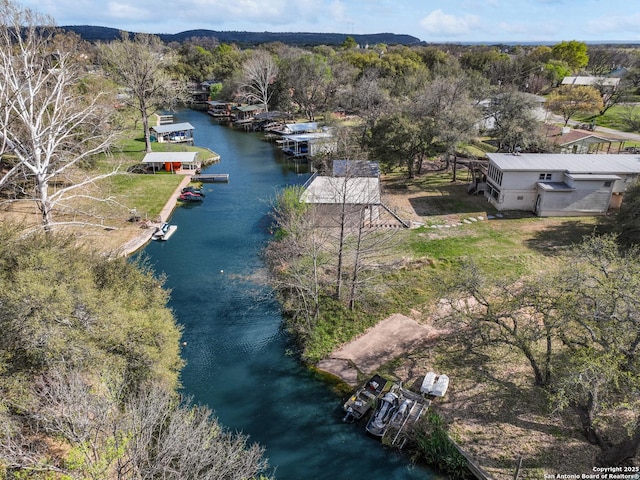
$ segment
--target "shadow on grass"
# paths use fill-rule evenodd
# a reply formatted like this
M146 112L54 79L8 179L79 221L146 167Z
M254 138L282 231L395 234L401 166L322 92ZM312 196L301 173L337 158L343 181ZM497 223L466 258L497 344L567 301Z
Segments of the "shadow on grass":
M546 255L555 255L560 254L569 246L580 243L587 236L594 234L600 235L612 232L614 226L610 220L603 217L594 222L583 219L577 219L567 220L534 232L532 236L524 242L527 247Z

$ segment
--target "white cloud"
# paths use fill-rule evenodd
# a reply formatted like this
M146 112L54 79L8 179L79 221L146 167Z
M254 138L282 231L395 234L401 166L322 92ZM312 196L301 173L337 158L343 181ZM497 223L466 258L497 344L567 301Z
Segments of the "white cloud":
M107 5L106 14L108 18L116 19L120 20L123 19L127 19L144 17L147 13L146 9L135 6L129 4L118 2L109 2Z
M421 20L420 24L425 31L431 35L450 36L463 36L471 32L472 29L478 27L480 24L479 18L474 15L457 16L444 13L441 9L433 11Z
M638 38L638 24L640 24L640 13L634 13L624 16L602 16L596 19L590 20L587 25L587 30L590 32L595 32L599 34L613 34L608 36L610 39L618 35L622 38L629 38L629 33L635 34L635 38Z

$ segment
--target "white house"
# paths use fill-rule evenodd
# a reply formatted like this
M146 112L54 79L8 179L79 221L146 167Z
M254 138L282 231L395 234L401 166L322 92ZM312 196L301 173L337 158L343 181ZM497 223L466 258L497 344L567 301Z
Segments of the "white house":
M603 215L611 208L618 208L622 201L622 195L629 185L637 181L640 176L640 155L620 154L533 154L487 153L489 160L485 196L499 211L508 210L532 211L541 216Z

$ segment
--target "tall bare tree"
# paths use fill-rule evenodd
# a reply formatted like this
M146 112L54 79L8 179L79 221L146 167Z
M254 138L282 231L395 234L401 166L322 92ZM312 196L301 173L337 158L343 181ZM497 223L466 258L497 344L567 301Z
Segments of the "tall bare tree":
M276 62L271 54L265 50L255 50L251 56L243 65L243 80L241 87L244 97L251 102L256 102L261 103L266 111L268 110L269 101L273 93L272 87L278 74L278 67Z
M171 107L175 102L184 98L184 89L181 87L182 83L174 81L169 72L175 69L176 59L170 50L166 48L157 36L145 34L137 34L131 39L128 33L122 32L120 40L98 45L104 66L118 83L125 87L128 92L124 99L125 103L139 112L143 124L146 152L151 152L149 117L164 107Z
M53 193L50 184L68 174L92 156L108 149L114 138L108 125L109 111L103 102L101 93L88 99L81 89L82 70L77 37L66 35L54 28L51 19L15 5L7 0L1 0L0 5L0 156L11 159L11 165L0 177L0 186L14 181L18 173L24 174L25 185L34 190L23 193L36 202L40 212L44 231L49 232L54 228L53 209L74 191L95 181L100 177L75 178Z

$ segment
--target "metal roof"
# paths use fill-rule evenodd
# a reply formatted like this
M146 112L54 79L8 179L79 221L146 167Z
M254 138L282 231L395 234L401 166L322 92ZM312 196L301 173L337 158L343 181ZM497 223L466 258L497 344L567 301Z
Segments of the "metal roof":
M151 127L150 129L156 132L161 134L174 132L179 131L194 130L194 128L191 124L187 122L182 122L184 123L179 123L163 125L155 126Z
M378 178L368 177L346 178L348 177L338 177L316 176L301 195L301 201L306 203L323 204L339 204L344 203L348 204L371 205L375 205L380 204L380 188Z
M313 131L317 130L318 126L317 122L305 122L303 123L288 123L285 125L288 131L293 134Z
M312 140L316 139L320 139L331 138L332 134L328 132L314 132L310 133L289 135L285 135L281 138L296 142L300 142Z
M152 152L146 154L142 162L143 163L161 163L170 162L191 163L195 163L198 153L199 152Z
M507 153L487 153L488 158L503 171L542 171L549 172L553 171L590 174L603 174L622 173L635 174L640 173L640 155L632 154L564 154L530 153L515 154Z
M370 177L380 177L380 168L378 162L370 161L337 160L336 160L333 160L333 172L334 176Z

